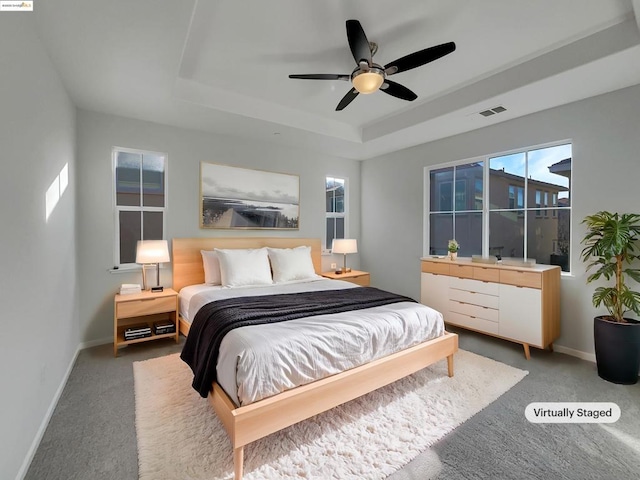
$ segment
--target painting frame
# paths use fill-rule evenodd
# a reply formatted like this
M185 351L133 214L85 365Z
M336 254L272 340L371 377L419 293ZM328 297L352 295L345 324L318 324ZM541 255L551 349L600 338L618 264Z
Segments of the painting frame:
M299 230L300 204L300 179L299 175L233 166L200 161L199 223L200 229L253 230Z

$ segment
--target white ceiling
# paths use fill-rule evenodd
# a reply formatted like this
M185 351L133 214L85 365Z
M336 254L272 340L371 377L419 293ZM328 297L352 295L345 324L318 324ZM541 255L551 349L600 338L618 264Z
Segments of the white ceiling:
M364 159L640 83L640 35L636 14L640 19L640 0L459 0L454 2L445 0L349 0L302 1L298 0L135 0L54 0L36 3L35 12L40 35L75 104L81 108L179 126L319 150L342 157ZM335 107L351 86L345 81L291 80L289 73L351 73L355 65L346 40L345 20L353 18L360 20L369 40L380 45L374 61L383 65L412 52L454 40L457 51L428 65L391 77L419 95L412 103L379 92L358 96L344 111L336 112ZM484 118L476 113L502 104L508 111Z

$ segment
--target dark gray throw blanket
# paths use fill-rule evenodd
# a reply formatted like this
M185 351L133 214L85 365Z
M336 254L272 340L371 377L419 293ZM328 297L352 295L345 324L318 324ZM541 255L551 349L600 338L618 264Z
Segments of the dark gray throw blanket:
M190 366L194 374L192 386L202 397L206 398L216 378L216 366L220 345L224 336L233 329L246 326L280 322L310 316L343 312L369 308L400 302L416 302L413 299L370 287L363 287L337 290L233 298L215 301L205 305L198 311L191 325L190 330L181 354L181 359Z

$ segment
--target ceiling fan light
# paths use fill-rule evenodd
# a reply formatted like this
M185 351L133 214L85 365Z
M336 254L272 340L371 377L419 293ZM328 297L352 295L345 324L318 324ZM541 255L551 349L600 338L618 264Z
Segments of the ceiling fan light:
M364 94L370 94L378 90L384 81L384 76L378 72L372 71L366 71L368 72L363 72L356 75L352 78L352 82L354 87L359 93Z

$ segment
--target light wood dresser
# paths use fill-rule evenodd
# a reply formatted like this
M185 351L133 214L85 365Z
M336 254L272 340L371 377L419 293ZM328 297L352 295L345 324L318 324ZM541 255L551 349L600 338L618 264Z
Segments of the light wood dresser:
M529 346L553 349L553 342L560 336L560 266L538 265L528 268L494 264L475 263L469 258L460 258L456 260L432 258L421 258L421 302L441 312L446 323L523 344L526 359L530 358Z

